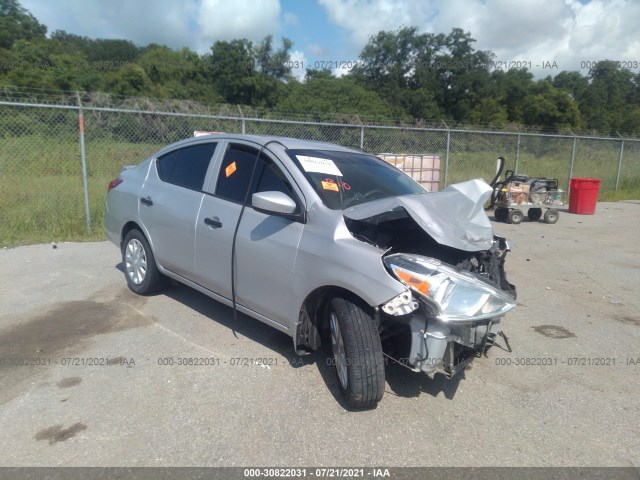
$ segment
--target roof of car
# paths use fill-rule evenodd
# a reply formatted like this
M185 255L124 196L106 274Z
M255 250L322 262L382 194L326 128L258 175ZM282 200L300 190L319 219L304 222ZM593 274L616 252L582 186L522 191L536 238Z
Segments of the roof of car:
M338 151L358 152L357 150L330 143L286 137L225 133L215 133L217 134L204 135L188 138L171 145L171 147L186 145L193 143L198 143L204 140L211 139L241 140L248 141L263 145L270 141L276 141L283 145L288 149L316 149Z

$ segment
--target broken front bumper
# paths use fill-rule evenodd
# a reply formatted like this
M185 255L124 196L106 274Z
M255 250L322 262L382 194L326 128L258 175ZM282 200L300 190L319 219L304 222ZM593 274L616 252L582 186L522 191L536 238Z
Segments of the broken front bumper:
M415 371L421 371L431 375L439 371L443 372L450 378L465 368L474 358L482 355L493 343L495 338L500 331L500 318L485 321L464 323L443 322L436 320L427 320L424 316L414 315L410 320L411 336L411 347L407 364Z
M415 370L431 374L439 370L451 377L464 368L473 358L484 354L499 333L501 318L515 306L515 288L507 282L503 267L505 255L509 247L505 240L497 238L491 250L473 255L459 266L448 264L438 259L420 255L399 253L386 256L383 260L389 271L400 281L408 287L408 291L383 305L382 310L391 320L409 325L411 337L410 353L404 364Z

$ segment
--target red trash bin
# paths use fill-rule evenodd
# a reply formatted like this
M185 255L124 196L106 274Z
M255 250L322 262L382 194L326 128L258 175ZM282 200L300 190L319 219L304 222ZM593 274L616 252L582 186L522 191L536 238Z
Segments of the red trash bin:
M593 215L595 212L599 188L601 181L600 179L592 178L572 178L570 181L570 188L569 211L570 213L586 215Z

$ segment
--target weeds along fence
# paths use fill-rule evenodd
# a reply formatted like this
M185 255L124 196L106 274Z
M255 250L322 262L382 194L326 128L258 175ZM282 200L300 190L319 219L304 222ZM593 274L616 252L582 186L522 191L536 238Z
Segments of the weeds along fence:
M527 175L558 178L562 188L567 189L570 177L594 177L602 179L601 194L612 194L619 190L636 190L640 184L640 139L553 135L526 133L348 124L149 111L140 110L0 101L0 246L44 242L103 238L103 214L107 183L116 177L123 165L136 164L166 144L191 136L197 130L284 136L331 142L377 154L421 154L440 157L440 190L455 182L481 177L489 181L495 174L496 158L501 155L506 158L506 167Z

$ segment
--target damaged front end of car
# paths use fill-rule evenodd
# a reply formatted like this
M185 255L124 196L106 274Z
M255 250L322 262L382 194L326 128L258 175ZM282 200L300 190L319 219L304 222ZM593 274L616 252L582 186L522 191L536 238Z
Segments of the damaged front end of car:
M452 378L475 358L484 354L495 342L501 331L500 319L516 305L516 288L507 281L504 264L510 245L506 239L494 235L491 225L481 208L491 188L479 179L452 186L443 192L395 199L375 214L371 214L376 205L369 205L368 211L345 211L348 228L355 237L383 249L382 261L388 273L407 288L405 292L380 306L380 335L390 358L414 370L431 375L439 371Z
M515 306L515 298L510 294L498 288L488 278L460 267L449 265L435 258L418 255L398 253L386 256L383 261L389 272L408 287L413 311L406 313L395 306L393 301L382 306L384 317L382 328L388 334L410 334L410 348L396 360L416 370L430 374L440 371L451 377L461 370L474 358L483 354L494 342L500 330L500 319Z

